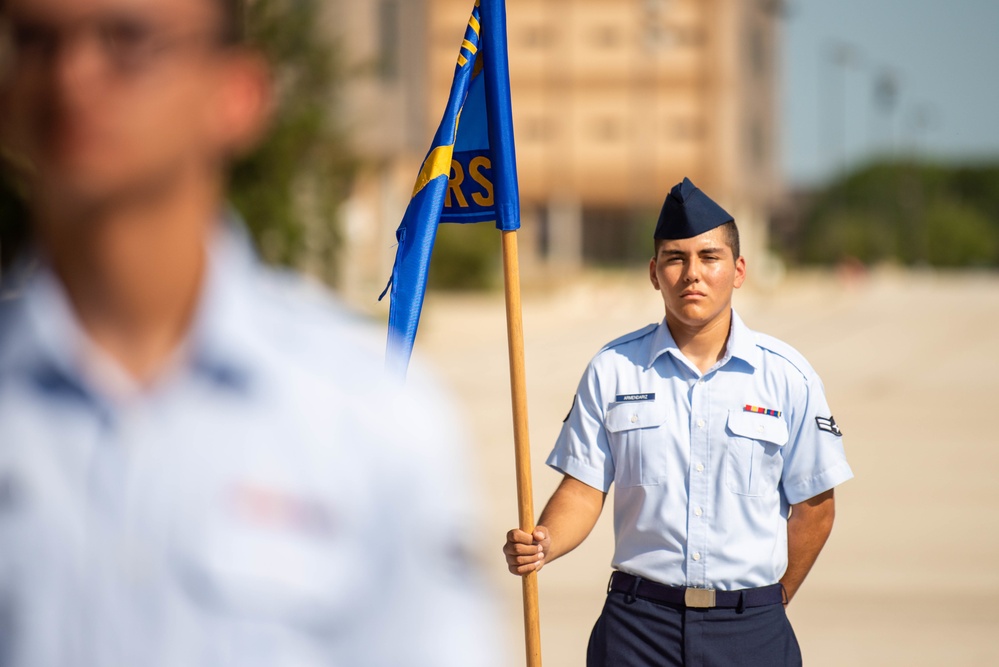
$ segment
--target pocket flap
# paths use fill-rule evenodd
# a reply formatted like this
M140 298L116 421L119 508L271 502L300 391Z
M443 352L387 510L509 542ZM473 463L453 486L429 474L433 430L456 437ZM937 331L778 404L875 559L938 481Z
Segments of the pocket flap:
M741 411L730 411L728 421L728 429L736 435L752 439L765 441L780 446L785 445L789 438L787 424L780 418L764 414Z
M609 432L620 432L635 429L656 427L664 423L667 418L667 406L665 401L651 401L647 402L619 403L608 406L605 425Z

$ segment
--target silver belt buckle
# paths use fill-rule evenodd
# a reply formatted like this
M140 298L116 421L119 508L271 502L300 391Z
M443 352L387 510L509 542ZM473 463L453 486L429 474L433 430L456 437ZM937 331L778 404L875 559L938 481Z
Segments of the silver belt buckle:
M714 608L716 605L716 593L715 589L709 589L689 587L685 589L685 605L690 608L699 608L703 609Z

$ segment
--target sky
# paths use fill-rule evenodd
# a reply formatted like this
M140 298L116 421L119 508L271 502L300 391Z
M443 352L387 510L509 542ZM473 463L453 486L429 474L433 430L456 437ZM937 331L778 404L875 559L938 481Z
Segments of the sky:
M999 0L787 0L782 27L781 154L783 175L788 185L814 185L878 156L917 154L957 164L999 158ZM875 94L877 80L896 80L896 97Z

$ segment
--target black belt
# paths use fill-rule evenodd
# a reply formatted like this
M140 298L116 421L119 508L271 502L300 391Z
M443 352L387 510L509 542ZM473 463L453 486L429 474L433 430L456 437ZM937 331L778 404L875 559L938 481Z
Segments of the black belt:
M617 592L657 602L691 608L729 608L741 610L745 608L766 606L785 603L787 598L781 583L762 587L730 591L680 586L669 586L615 570L611 576L608 586L608 593Z

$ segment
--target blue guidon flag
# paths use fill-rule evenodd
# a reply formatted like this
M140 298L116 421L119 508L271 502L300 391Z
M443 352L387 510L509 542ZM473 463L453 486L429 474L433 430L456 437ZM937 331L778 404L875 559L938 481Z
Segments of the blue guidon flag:
M387 368L404 377L412 352L426 289L429 265L439 222L463 223L494 222L500 231L513 231L520 227L519 200L510 96L504 0L476 0L460 49L446 110L418 176L408 208L396 233L398 247L391 278L380 298L390 293L387 355Z

